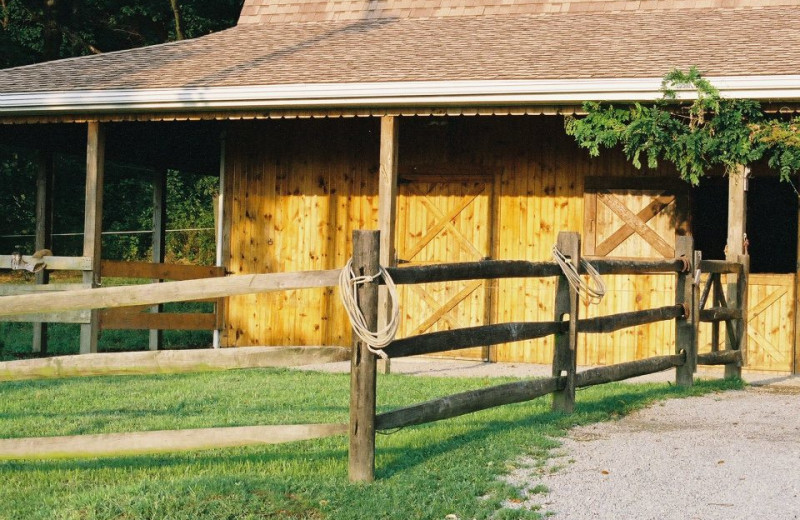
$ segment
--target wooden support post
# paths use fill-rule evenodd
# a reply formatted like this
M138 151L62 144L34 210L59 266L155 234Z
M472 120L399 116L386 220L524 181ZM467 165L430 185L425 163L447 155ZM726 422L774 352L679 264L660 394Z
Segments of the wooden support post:
M552 376L566 376L566 383L565 388L554 393L552 405L553 410L569 413L573 412L575 399L575 378L577 367L577 326L579 305L577 292L571 285L563 274L558 277L555 305L555 321L564 321L564 316L569 315L569 324L568 333L556 333ZM577 269L580 265L580 234L573 232L560 232L557 241L557 247Z
M92 258L92 270L83 272L83 282L95 287L100 283L101 244L103 189L105 142L105 127L96 121L88 123L87 142L86 187L83 256ZM91 323L81 325L80 344L80 354L97 352L97 346L99 334L99 314L98 310L91 310Z
M165 260L166 225L167 221L166 203L167 181L167 177L166 173L163 169L159 169L154 173L153 184L153 212L152 221L153 225L152 242L152 262L162 264ZM149 330L149 350L158 350L162 348L163 334L163 330ZM151 308L151 313L159 313L163 311L163 305L156 305ZM152 280L155 284L164 281L159 279Z
M732 327L735 332L735 337L728 333L727 349L732 350L738 350L741 354L740 358L737 362L731 363L725 365L725 378L741 378L741 374L742 366L746 364L747 346L747 322L748 318L747 307L747 301L749 270L749 255L738 255L738 261L742 263L743 268L740 274L738 275L736 284L729 284L729 287L736 290L729 290L729 306L739 309L741 313L741 318L736 320L735 325Z
M351 482L372 482L374 478L375 446L376 371L376 356L369 351L368 346L353 333L351 363L349 450L349 478ZM353 268L357 276L372 275L378 271L379 263L379 231L354 230L353 235ZM366 325L372 330L376 330L378 319L378 282L370 282L360 286L357 293L359 307L365 318Z
M696 317L699 313L695 297L697 292L693 283L695 263L697 259L694 255L692 236L680 236L676 238L675 253L676 258L684 258L688 265L688 271L677 273L676 286L676 304L684 305L688 313L682 318L677 318L675 322L675 340L676 354L685 353L685 364L676 367L676 384L680 386L689 387L693 385L693 376L696 364L697 354L697 343L695 333L695 323Z
M745 253L744 244L746 229L747 189L749 170L746 166L740 166L737 171L729 173L728 214L728 231L726 251L726 261L738 261L739 257ZM726 349L736 349L741 342L741 339L736 339L731 335L732 329L728 327ZM741 377L741 366L726 365L725 377ZM728 284L728 306L735 306L739 302L729 301L735 298L734 294L737 290L735 284Z
M54 154L50 151L40 151L38 159L38 165L36 187L36 206L35 251L46 249L52 250L53 216ZM47 323L39 322L33 322L33 332L32 353L47 353ZM36 284L49 284L49 271L42 270L36 274Z
M395 116L382 116L381 121L378 218L380 234L380 264L387 268L396 266L395 241L395 231L398 167L399 118ZM386 326L392 311L387 288L382 285L379 289L379 310L378 323L381 328ZM390 359L379 360L378 364L382 373L390 373Z

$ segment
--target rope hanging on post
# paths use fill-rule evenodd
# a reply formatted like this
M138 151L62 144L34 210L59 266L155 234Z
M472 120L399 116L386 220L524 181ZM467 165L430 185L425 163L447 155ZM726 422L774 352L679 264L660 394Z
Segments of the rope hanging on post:
M388 272L381 265L378 273L373 275L357 276L353 271L351 257L340 273L339 278L340 297L349 317L353 329L356 335L367 344L369 351L379 356L383 359L388 359L387 354L382 349L394 340L399 324L399 307L396 286ZM358 285L373 282L378 276L382 277L388 290L389 300L391 304L392 314L384 327L375 332L369 330L365 318L358 305L357 293Z
M554 245L552 250L554 259L561 269L570 284L581 298L587 303L599 304L602 300L606 292L606 287L599 273L589 262L582 258L580 262L591 279L591 283L587 282L581 277L573 263L569 262L564 254Z

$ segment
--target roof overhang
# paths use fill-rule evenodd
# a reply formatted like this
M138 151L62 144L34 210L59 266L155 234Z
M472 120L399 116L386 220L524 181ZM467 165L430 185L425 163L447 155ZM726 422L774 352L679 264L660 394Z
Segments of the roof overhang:
M283 109L315 108L423 106L490 106L551 104L574 104L587 101L626 102L648 102L661 98L661 78L630 78L624 79L496 80L294 84L232 87L193 87L146 89L123 89L0 93L0 115L49 115L73 113L123 113L138 112ZM775 102L800 100L800 75L712 77L706 78L727 98L742 98ZM678 98L692 99L694 89L678 90Z

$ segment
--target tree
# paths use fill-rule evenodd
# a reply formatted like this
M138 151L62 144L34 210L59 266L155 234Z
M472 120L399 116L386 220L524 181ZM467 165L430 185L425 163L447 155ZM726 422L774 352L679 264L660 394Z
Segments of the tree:
M719 91L693 67L687 74L676 69L665 76L662 83L662 98L649 107L638 103L622 108L607 104L585 103L583 107L587 114L584 118L568 117L565 124L567 134L573 136L581 147L588 149L591 156L598 156L601 148L621 147L626 156L637 168L641 167L643 155L649 168L656 168L661 159L673 163L684 180L696 185L704 175L714 168L722 167L729 173L741 166L746 166L766 158L770 167L778 171L782 180L789 181L800 169L800 117L786 118L766 114L758 102L751 100L722 98ZM693 87L696 95L692 101L681 101L677 95L677 88Z
M54 59L106 52L200 36L235 25L243 0L0 0L0 68L23 65ZM34 230L35 180L35 154L5 147L0 143L0 205L8 217L0 223L0 235L30 235ZM106 171L106 204L103 226L105 230L141 230L150 227L151 201L151 180L148 174L108 164ZM216 180L208 177L178 175L173 172L169 178L170 227L185 228L209 227L214 220L210 204L211 190L216 189ZM59 156L57 168L59 197L56 203L56 232L78 232L82 231L84 159ZM213 261L213 233L196 233L168 239L168 254L172 260L187 260L207 263ZM143 234L103 238L106 258L134 259L144 258L150 245L150 236ZM81 236L56 238L56 249L60 255L81 254ZM32 238L0 239L0 249L8 251L18 245L25 251L32 249Z
M61 58L106 52L196 37L235 25L243 0L0 0L0 68L22 65Z

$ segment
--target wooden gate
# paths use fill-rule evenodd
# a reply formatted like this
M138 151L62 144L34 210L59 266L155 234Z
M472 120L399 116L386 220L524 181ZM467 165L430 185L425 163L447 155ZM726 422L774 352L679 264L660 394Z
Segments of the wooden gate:
M438 176L410 175L401 177L398 193L396 228L398 267L429 264L475 261L489 257L491 224L490 218L491 182L478 176ZM406 337L423 333L481 325L487 322L489 292L483 279L472 281L406 285L399 288L399 301L403 302L398 337ZM487 359L487 348L472 348L441 355L472 359Z
M794 323L794 312L795 274L750 274L748 288L748 338L745 368L754 370L791 372L793 363ZM699 352L709 352L712 348L712 328L710 324L703 324L700 329L699 344Z

